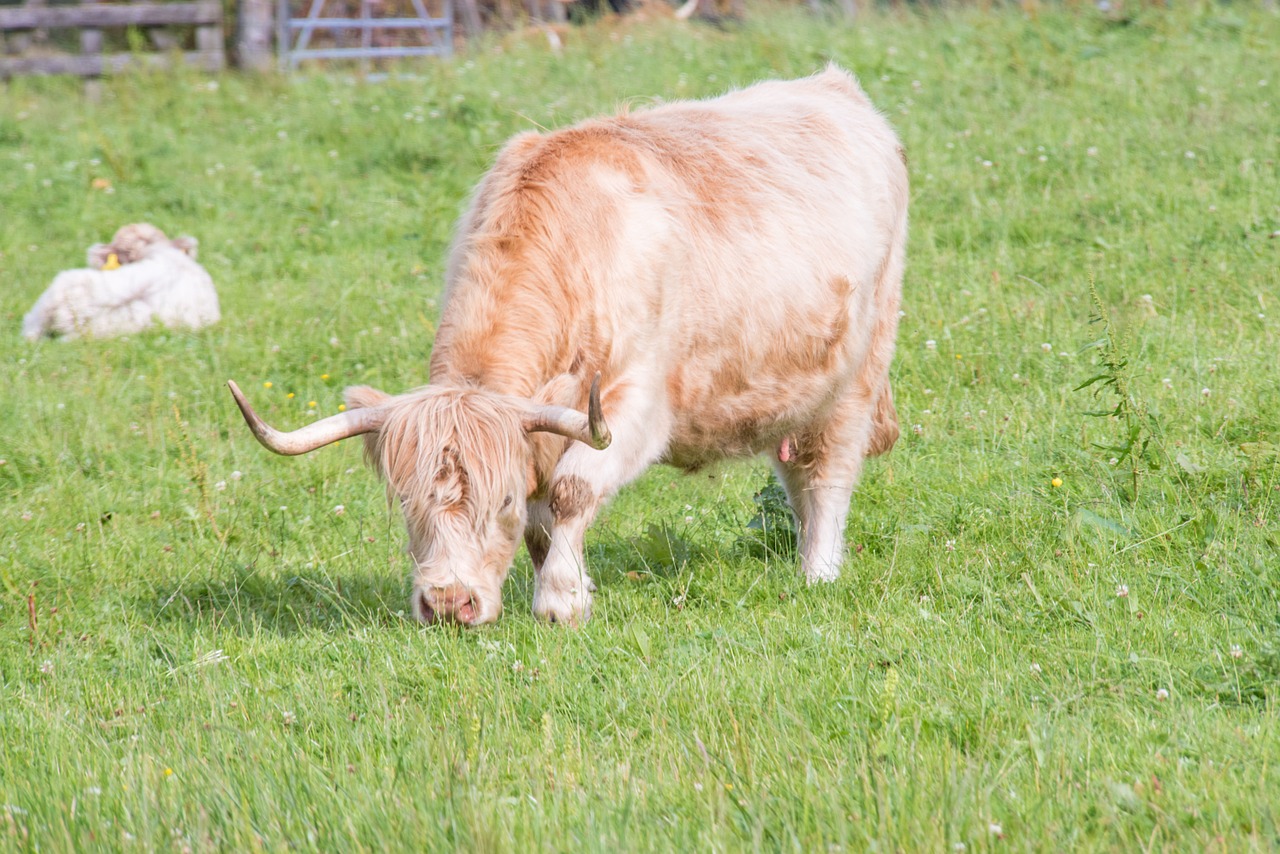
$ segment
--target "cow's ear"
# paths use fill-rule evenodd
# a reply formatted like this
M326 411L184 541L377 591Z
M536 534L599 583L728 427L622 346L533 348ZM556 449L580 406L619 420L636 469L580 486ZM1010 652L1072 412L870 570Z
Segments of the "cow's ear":
M100 270L104 266L111 251L111 246L108 244L96 243L89 247L87 253L87 263L90 268Z
M197 259L198 247L198 239L192 236L181 236L171 241L171 245L183 252L193 259Z
M390 399L390 395L368 386L352 386L345 389L344 396L346 406L350 409L371 408L377 406Z

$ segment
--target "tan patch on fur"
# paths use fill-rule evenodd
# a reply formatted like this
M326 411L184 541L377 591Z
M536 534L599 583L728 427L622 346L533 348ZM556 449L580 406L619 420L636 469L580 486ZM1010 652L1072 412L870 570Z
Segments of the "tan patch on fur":
M900 429L891 389L887 380L880 392L873 417L872 429L867 452L869 456L880 456L891 450L899 437Z
M674 409L698 412L698 421L686 425L676 443L711 447L727 456L749 455L771 446L795 426L786 421L787 412L778 408L778 400L813 398L807 409L820 405L822 394L829 392L832 374L839 374L850 357L847 345L850 329L849 306L854 285L846 276L835 276L828 284L830 295L807 314L793 313L786 325L788 336L761 343L761 349L746 353L726 353L712 366L700 364L677 367L667 376L666 389ZM681 456L678 450L668 458L673 464L692 470L706 464L701 454Z
M582 478L572 475L557 479L551 487L550 506L553 515L558 522L578 517L588 510L595 502L596 498L589 484Z

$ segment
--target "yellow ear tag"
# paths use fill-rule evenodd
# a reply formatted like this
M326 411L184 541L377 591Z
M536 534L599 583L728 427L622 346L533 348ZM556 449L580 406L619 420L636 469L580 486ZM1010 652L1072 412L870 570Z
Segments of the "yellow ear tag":
M105 262L102 267L103 271L108 271L117 269L121 267L121 265L117 254L113 252L114 253L109 253Z

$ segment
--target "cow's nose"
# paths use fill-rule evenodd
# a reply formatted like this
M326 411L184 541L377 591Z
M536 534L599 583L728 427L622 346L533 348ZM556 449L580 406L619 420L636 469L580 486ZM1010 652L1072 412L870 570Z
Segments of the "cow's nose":
M415 598L415 605L414 612L419 621L427 625L433 624L437 618L437 614L428 597L426 591L419 590Z
M423 588L417 591L415 603L415 613L419 620L426 624L431 624L439 620L471 625L479 621L480 611L470 592L459 584L447 587Z

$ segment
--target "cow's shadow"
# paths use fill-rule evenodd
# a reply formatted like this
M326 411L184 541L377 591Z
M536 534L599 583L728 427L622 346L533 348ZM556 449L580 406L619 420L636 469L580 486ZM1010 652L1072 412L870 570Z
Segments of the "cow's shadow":
M360 567L276 567L251 562L224 568L217 574L184 579L176 584L158 584L151 594L135 600L134 611L155 625L185 623L221 633L290 635L308 632L340 632L360 628L390 629L416 624L410 612L410 583L403 564ZM673 582L690 562L698 563L701 550L657 527L651 527L643 536L630 538L602 536L588 546L588 559L594 581L601 586L624 585L641 575ZM504 613L530 611L534 590L534 572L522 546L503 589Z
M287 635L310 631L337 632L358 627L393 627L412 617L408 615L408 581L393 571L348 572L336 575L323 569L271 572L246 566L227 575L188 580L175 587L159 588L154 596L136 603L140 613L148 613L154 623L185 622L217 631L253 635L264 633Z
M152 624L185 623L218 632L251 636L265 633L285 636L310 632L343 632L358 628L391 629L418 625L410 611L410 582L405 574L390 566L364 571L350 569L338 575L321 568L274 572L247 565L224 575L186 580L175 586L158 586L153 595L136 600L134 610ZM533 595L533 571L522 549L503 589L504 612L529 612ZM624 574L614 563L604 574L611 580Z

